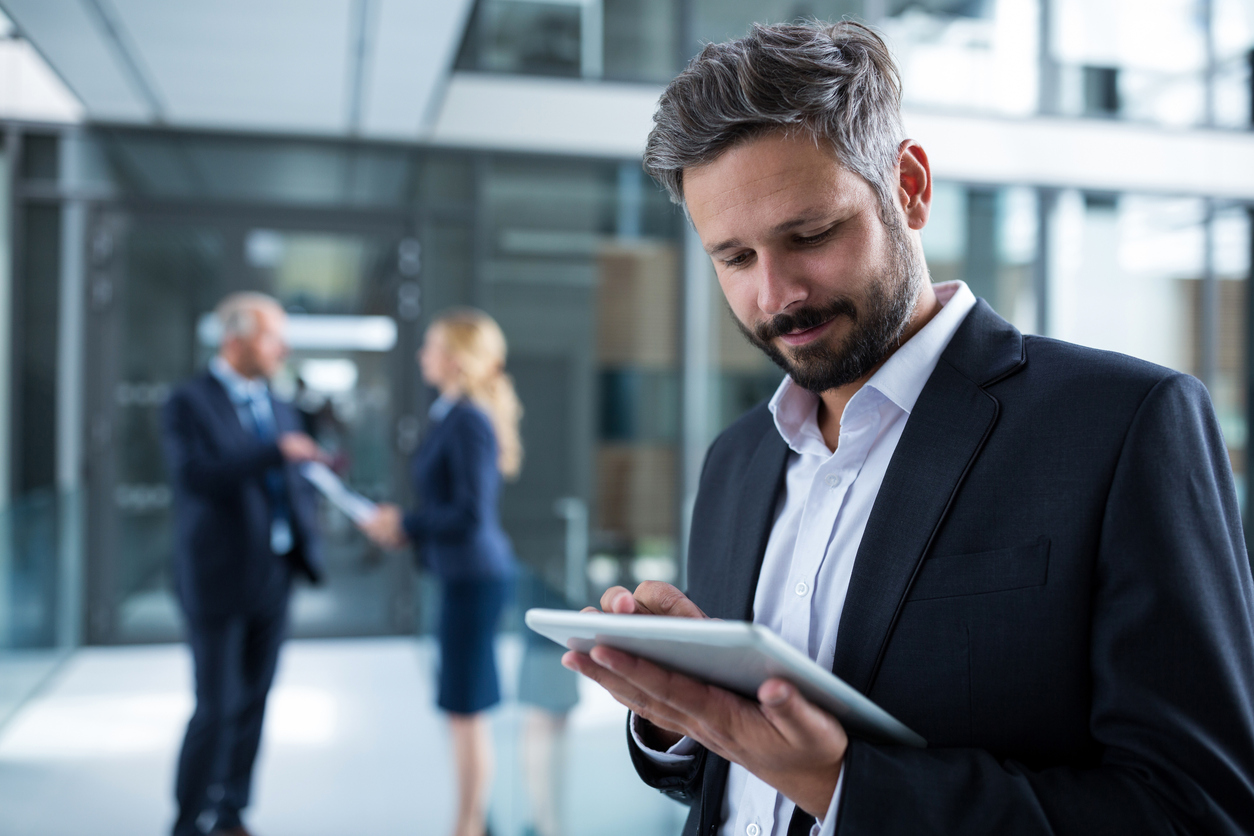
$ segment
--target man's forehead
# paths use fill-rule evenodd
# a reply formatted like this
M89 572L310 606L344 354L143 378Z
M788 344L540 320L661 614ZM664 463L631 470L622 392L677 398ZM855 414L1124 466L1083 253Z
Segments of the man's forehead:
M287 317L286 312L280 307L276 305L266 304L258 304L251 309L254 316L257 317L258 323L264 328L280 328L285 324Z
M857 199L865 184L861 178L840 164L831 146L808 135L788 135L773 134L736 144L711 162L684 170L685 202L694 224L716 223L727 213L749 210L772 215L812 214L819 205L829 210L836 204Z

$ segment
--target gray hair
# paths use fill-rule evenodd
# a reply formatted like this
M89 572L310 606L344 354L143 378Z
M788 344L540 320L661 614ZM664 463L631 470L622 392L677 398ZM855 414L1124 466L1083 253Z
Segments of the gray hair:
M282 306L276 298L257 292L237 292L229 295L220 301L215 310L215 314L221 327L221 338L223 342L230 338L251 336L258 327L257 310L264 308L282 311Z
M904 132L900 114L901 86L899 74L885 42L871 29L854 21L832 24L810 23L755 25L747 37L720 44L708 44L668 86L660 99L644 155L644 169L668 191L673 202L683 203L683 170L713 161L732 146L770 132L804 130L831 143L840 164L863 178L875 190L884 224L896 227L894 173Z

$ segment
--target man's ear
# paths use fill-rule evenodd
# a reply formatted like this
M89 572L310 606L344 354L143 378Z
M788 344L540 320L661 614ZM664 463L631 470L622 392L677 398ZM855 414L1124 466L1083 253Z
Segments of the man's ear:
M898 177L898 198L910 230L921 230L928 220L932 195L932 184L929 162L925 151L917 142L907 139L900 144L897 169Z

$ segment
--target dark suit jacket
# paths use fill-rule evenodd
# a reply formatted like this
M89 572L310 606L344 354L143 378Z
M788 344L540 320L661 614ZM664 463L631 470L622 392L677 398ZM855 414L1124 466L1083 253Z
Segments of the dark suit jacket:
M258 439L250 427L244 427L222 384L207 371L174 391L163 409L163 445L174 485L175 541L174 580L179 601L190 617L211 617L268 610L285 602L293 569L317 582L322 562L315 517L316 507L313 488L282 456L276 444ZM265 471L275 467L283 469L291 511L295 548L285 557L276 557L269 546L272 517L265 485ZM300 431L300 421L291 405L271 399L278 432Z
M1228 456L1206 392L1197 379L1127 357L1020 334L981 301L960 327L920 395L889 466L860 544L839 631L832 670L928 740L923 751L852 739L847 753L838 834L1254 834L1254 592ZM751 620L755 588L788 454L765 406L758 406L720 436L708 454L694 511L689 568L691 598L710 616ZM718 824L728 765L703 751L684 775L665 777L632 745L633 758L646 781L694 805L684 834L712 834Z
M512 547L499 521L499 498L502 485L495 433L485 413L464 399L453 406L441 420L434 422L413 458L411 468L413 487L420 500L417 509L405 515L404 529L427 566L443 579L454 581L512 577L516 571Z

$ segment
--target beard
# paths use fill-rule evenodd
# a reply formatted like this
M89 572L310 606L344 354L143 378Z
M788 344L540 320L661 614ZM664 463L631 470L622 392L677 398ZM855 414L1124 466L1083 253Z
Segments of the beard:
M840 296L825 304L775 316L750 328L732 315L743 335L790 376L795 383L816 394L848 385L866 376L897 347L910 320L928 274L900 229L888 229L890 244L888 268L869 282L860 306L849 296ZM789 357L774 341L786 333L817 327L838 317L846 317L850 323L850 331L834 345L823 338L794 349Z

